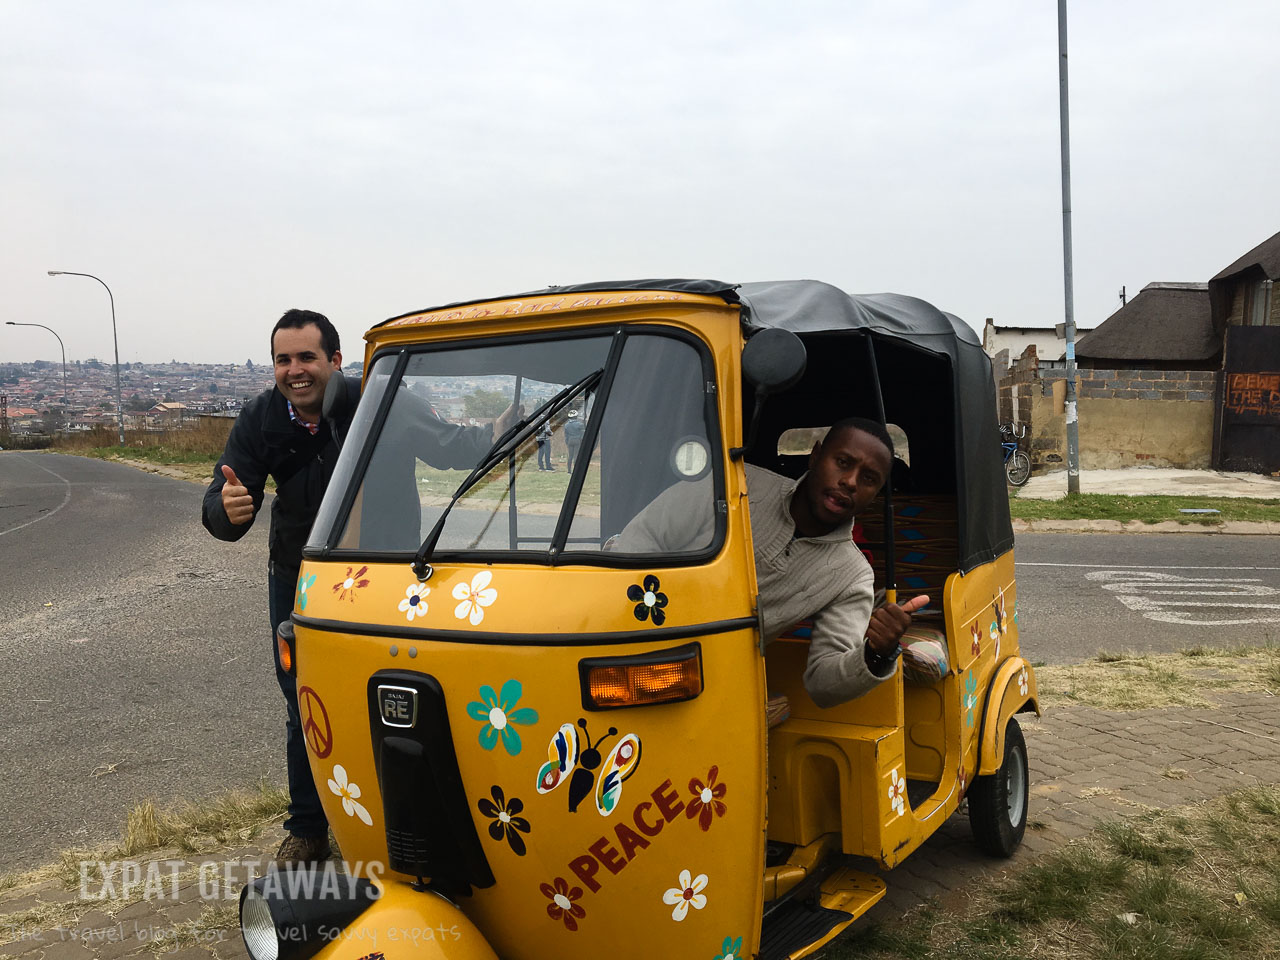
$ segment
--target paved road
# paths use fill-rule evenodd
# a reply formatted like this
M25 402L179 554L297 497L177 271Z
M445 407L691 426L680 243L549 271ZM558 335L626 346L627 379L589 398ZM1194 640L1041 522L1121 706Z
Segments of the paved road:
M1075 662L1108 651L1174 652L1199 645L1218 646L1280 644L1280 539L1272 536L1231 536L1212 534L1183 533L1163 535L1081 534L1026 534L1017 536L1015 551L1022 644L1031 659L1048 663Z
M266 524L258 524L241 544L224 544L211 538L199 524L199 486L85 458L9 451L0 454L0 546L5 582L0 603L0 871L44 863L59 850L118 836L126 810L146 797L202 797L278 775L281 760L283 715L270 666L265 580Z
M6 576L0 605L0 871L42 864L63 848L97 843L118 835L125 810L145 798L199 798L266 779L282 782L282 709L271 671L265 612L266 523L259 523L240 544L224 544L209 537L198 522L201 487L105 462L48 454L0 452L0 551ZM1183 536L1025 535L1018 538L1019 615L1031 658L1057 663L1091 656L1100 648L1179 649L1198 644L1280 641L1280 555L1273 537Z

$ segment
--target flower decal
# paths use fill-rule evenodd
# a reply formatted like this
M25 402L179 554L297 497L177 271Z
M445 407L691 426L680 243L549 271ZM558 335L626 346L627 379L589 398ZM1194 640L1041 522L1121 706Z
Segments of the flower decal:
M297 606L300 611L305 611L307 606L308 600L307 590L316 583L316 574L309 574L300 576L298 583L297 594Z
M740 960L743 941L742 937L733 938L731 937L725 937L721 947L721 951L713 960Z
M1007 631L1007 623L1005 606L1003 593L1001 593L997 599L992 603L995 620L993 625L1001 636Z
M460 583L455 585L452 592L453 598L460 601L455 608L455 616L459 619L468 619L472 626L480 624L484 617L484 608L491 606L497 600L497 589L489 586L492 579L492 571L482 570L473 577L470 584Z
M715 817L722 817L726 811L726 804L722 801L727 791L727 784L717 783L718 766L711 766L705 783L695 776L688 782L688 789L693 796L686 805L686 818L691 819L697 818L702 831L709 831Z
M424 617L428 610L427 597L430 593L431 588L424 583L413 583L406 589L404 598L398 604L399 611L405 614L408 622L412 623L414 619Z
M347 570L346 577L333 585L333 592L338 594L340 600L346 599L355 602L355 590L366 587L370 581L364 576L368 571L367 565L356 570L349 566Z
M333 776L327 780L330 791L335 795L341 797L343 810L349 816L358 817L366 826L372 826L372 819L368 811L358 800L361 795L361 791L358 785L349 781L347 773L342 765L335 765L333 769Z
M586 915L584 908L577 902L583 895L582 887L570 887L562 877L555 877L553 884L541 883L540 890L550 901L547 906L547 915L554 920L563 920L565 927L572 932L579 928L577 921Z
M999 623L994 620L990 623L988 631L990 639L998 643L1000 635Z
M972 727L974 723L974 711L978 699L976 693L977 681L972 668L968 673L965 683L965 693L962 699L963 705L966 711L966 725Z
M980 656L981 648L981 642L982 630L976 622L971 626L971 652L974 657Z
M655 576L646 574L641 585L631 585L627 591L628 600L635 603L634 616L639 621L650 619L655 626L663 625L666 616L664 610L668 602L667 596L659 591L661 581Z
M516 798L505 799L502 789L495 784L491 789L492 800L484 798L477 803L481 813L492 821L489 825L488 832L495 841L501 841L505 838L512 851L519 856L525 856L526 846L520 833L529 833L531 828L527 819L518 816L523 810L523 802Z
M1027 695L1029 687L1029 678L1027 668L1024 666L1020 671L1018 677L1019 688L1020 694L1024 696Z
M479 690L480 701L469 702L466 709L470 718L484 722L479 734L479 742L484 749L492 750L500 738L508 754L514 756L521 752L521 739L513 724L528 725L538 722L538 715L535 710L527 708L515 709L522 694L522 687L518 680L510 679L503 684L500 695L489 685L482 686Z
M906 777L900 777L896 768L891 771L891 781L887 793L891 807L899 817L905 813Z
M678 922L684 920L691 906L699 910L704 909L708 899L701 891L705 889L708 883L707 874L700 874L693 879L689 870L682 870L679 875L677 887L667 889L663 895L663 902L673 906L672 919Z
M957 780L959 797L963 798L967 790L967 776L963 762L958 766Z

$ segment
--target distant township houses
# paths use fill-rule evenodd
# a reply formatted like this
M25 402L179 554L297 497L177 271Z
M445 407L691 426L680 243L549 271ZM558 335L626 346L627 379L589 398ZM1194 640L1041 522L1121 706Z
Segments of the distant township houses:
M1280 232L1247 252L1206 282L1152 282L1092 331L1083 332L1076 343L1078 408L1081 465L1085 470L1138 464L1274 473L1280 470L1280 301L1272 286L1280 276L1280 237ZM1052 469L1065 463L1065 366L1060 347L1044 338L1052 331L1040 330L1022 343L983 336L997 381L1001 417L1027 426L1025 445L1037 470Z

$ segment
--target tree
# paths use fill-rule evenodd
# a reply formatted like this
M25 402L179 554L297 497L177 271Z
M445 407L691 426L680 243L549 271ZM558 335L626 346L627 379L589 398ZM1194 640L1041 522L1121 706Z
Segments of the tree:
M509 405L509 401L504 395L496 391L477 389L474 393L463 397L465 416L473 418L497 418Z
M250 359L246 359L246 367L247 371L252 372L255 367L253 361Z
M208 393L216 395L218 392L218 387L216 382L210 382L208 388Z
M142 412L150 409L152 405L151 400L140 395L136 393L124 402L124 408L132 412Z

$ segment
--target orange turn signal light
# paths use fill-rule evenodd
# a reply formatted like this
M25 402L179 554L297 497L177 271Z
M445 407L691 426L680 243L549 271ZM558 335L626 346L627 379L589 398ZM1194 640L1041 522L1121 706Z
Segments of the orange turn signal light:
M696 698L702 692L703 684L700 644L694 643L682 647L625 657L593 658L581 661L579 666L584 708L598 710L678 702Z
M278 657L281 669L292 676L296 676L295 661L295 636L292 622L287 620L278 627L276 638Z

